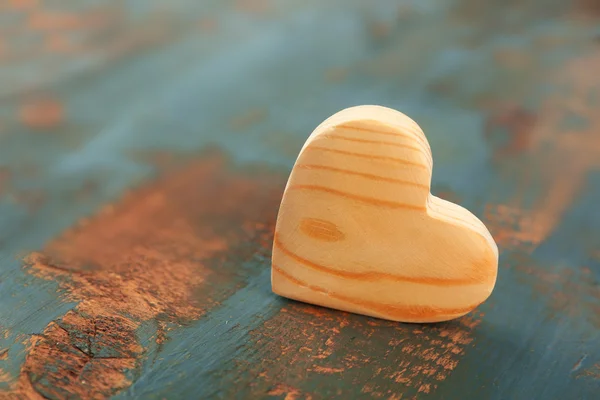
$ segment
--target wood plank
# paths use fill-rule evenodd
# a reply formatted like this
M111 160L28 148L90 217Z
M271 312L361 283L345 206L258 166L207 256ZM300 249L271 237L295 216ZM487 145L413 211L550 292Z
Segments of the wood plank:
M472 398L512 399L593 398L600 390L600 260L599 91L598 11L594 2L541 0L496 4L459 0L442 3L381 1L367 8L362 1L210 1L144 2L133 8L112 0L99 7L74 1L8 1L0 6L0 398L88 398L92 395L120 398ZM433 325L406 325L322 309L282 299L270 293L269 270L273 227L285 179L305 139L318 123L339 109L358 104L380 104L407 112L427 133L434 160L432 192L468 208L488 225L501 253L497 286L488 302L458 321Z

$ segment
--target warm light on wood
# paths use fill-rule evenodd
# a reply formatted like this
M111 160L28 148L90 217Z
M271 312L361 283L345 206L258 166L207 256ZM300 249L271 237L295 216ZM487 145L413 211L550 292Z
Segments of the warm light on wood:
M468 313L488 298L496 281L498 258L497 246L484 224L466 209L429 194L433 162L428 141L419 126L411 119L398 111L378 106L360 106L346 109L332 116L316 128L303 147L288 181L279 212L273 246L272 279L273 291L281 296L322 306L403 322L433 322L453 319Z

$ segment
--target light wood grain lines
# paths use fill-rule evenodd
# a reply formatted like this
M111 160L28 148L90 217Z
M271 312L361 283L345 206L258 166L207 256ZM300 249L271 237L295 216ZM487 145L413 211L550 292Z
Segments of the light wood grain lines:
M384 130L379 127L373 128L368 128L363 126L359 126L354 124L345 124L341 124L336 127L339 129L345 129L358 131L367 133L385 135L391 136L413 138L420 139L424 139L424 135L420 132L407 126L403 127L403 131L399 131L396 127L389 130ZM404 132L408 130L408 133ZM422 140L420 143L424 143Z
M321 151L340 154L367 159L374 160L379 160L384 161L410 166L417 168L428 168L428 166L420 163L408 160L401 158L394 157L373 155L364 153L353 152L349 151L331 148L321 146L311 145L304 149L305 152L312 151Z
M418 124L400 112L380 106L359 106L340 111L321 123L311 134L301 150L283 196L273 243L273 276L286 276L273 281L273 290L285 296L311 303L403 322L437 322L463 315L487 299L494 288L498 267L498 249L486 226L469 211L457 205L435 197L430 192L433 162L430 146Z
M427 185L418 183L400 179L395 178L385 177L380 175L365 173L357 171L340 168L333 167L325 165L317 164L297 164L294 168L298 169L315 170L321 170L328 171L362 177L368 179L372 180L411 186L417 187L425 190L429 190L431 188Z
M382 272L359 272L333 268L313 262L297 254L290 250L285 246L277 235L274 236L274 246L291 258L300 263L314 270L344 278L365 281L373 281L386 280L400 282L408 282L427 285L440 286L445 286L468 285L479 284L486 281L476 277L470 276L459 278L444 278L436 277L414 276L401 275Z
M390 141L380 140L374 140L355 137L351 137L343 135L337 134L325 134L320 137L326 139L340 140L349 142L358 143L369 144L382 145L396 148L405 149L417 152L423 155L426 159L431 168L433 164L433 161L431 155L428 151L424 151L423 147L416 138L409 138L409 141L416 144L416 146L409 144Z
M430 148L423 134L417 130L414 130L408 127L403 127L403 132L396 129L392 131L387 131L383 130L379 127L375 128L368 128L351 124L342 124L337 127L351 130L373 134L391 136L398 137L413 138L417 140L423 147L425 151L430 151ZM404 132L408 131L409 133Z
M309 190L322 192L338 196L344 198L381 207L385 207L395 209L403 209L424 211L427 207L404 203L385 200L358 195L324 186L318 185L311 185L297 184L288 186L287 190Z
M325 295L332 298L364 308L369 309L377 313L391 316L398 319L404 319L421 318L434 319L438 317L462 315L470 311L479 305L479 303L463 307L446 308L422 305L395 305L375 302L351 297L338 294L318 286L309 284L292 276L273 263L273 271L296 285Z
M461 215L456 213L452 210L447 207L438 205L437 203L430 201L428 205L427 211L429 215L442 219L458 223L466 227L468 227L474 230L478 230L481 229L479 224L476 223L471 220L466 219ZM430 196L429 199L435 199L435 196Z
M389 141L375 140L366 139L350 137L336 134L326 134L321 136L324 138L337 140L341 140L353 142L369 144L374 144L383 145L400 148L407 149L415 151L422 152L422 147L417 147L412 145Z

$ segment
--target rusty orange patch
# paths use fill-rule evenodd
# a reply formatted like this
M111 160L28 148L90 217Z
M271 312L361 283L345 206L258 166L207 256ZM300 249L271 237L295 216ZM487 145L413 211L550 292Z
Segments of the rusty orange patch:
M119 338L114 338L115 334L121 338L134 337L132 327L113 319L113 327L101 318L87 319L83 326L93 331L80 331L76 321L73 330L67 330L62 325L71 313L66 315L59 324L51 323L36 341L28 356L22 371L21 390L29 395L35 393L40 394L45 398L64 398L74 396L78 398L104 398L125 388L131 383L124 374L129 370L133 370L141 353L141 346L135 345L132 352L122 353L109 352L109 355L96 354L92 351L102 351L95 339L103 340L107 344L113 344ZM90 321L97 321L101 326L91 325ZM108 337L100 338L108 333Z
M78 225L47 245L41 252L27 256L30 272L45 279L57 279L67 298L78 303L76 308L48 326L43 333L32 341L15 390L26 396L42 395L48 397L83 396L91 392L94 398L112 395L130 384L127 373L138 368L144 350L137 339L136 328L143 321L153 319L157 322L156 343L166 340L165 323L181 323L197 318L220 300L209 290L222 282L218 296L226 296L235 290L235 267L230 271L220 263L215 270L211 261L222 259L235 252L236 246L250 242L255 244L251 250L263 249L268 252L277 209L284 181L280 176L266 171L240 174L230 172L222 156L214 155L167 171L157 180L127 194L115 204L104 207L95 217L81 220ZM197 290L209 281L209 289ZM228 284L232 285L230 292L224 287Z
M600 380L600 363L598 363L587 369L580 371L582 372L577 375L577 378L591 378L596 380Z
M596 19L600 18L600 3L595 0L577 0L572 3L573 4L574 12L576 16L581 17L588 19Z
M21 123L28 127L35 129L48 129L55 128L63 123L65 116L65 110L64 106L60 100L52 96L46 96L29 100L22 105L19 111L19 115Z
M533 289L532 296L542 298L548 305L547 311L549 318L568 319L570 324L581 323L588 323L600 329L600 288L595 277L590 268L585 267L577 268L562 268L549 264L538 264L528 251L517 250L509 256L514 263L514 269L518 274L516 278Z
M534 115L516 107L502 111L488 122L489 128L499 125L505 127L512 138L507 146L493 147L496 165L502 179L513 185L514 197L501 206L490 206L495 209L493 218L506 226L496 228L495 237L501 236L500 240L513 242L511 246L526 242L531 251L548 237L560 222L564 214L576 197L584 189L587 174L600 166L600 143L597 139L597 133L600 129L600 119L597 114L597 106L587 100L600 93L600 87L594 84L597 80L596 70L600 69L600 50L595 50L583 57L571 61L550 75L553 84L560 84L568 89L547 98ZM564 122L573 115L585 122L579 126L565 127ZM537 187L533 205L525 200L524 193L531 193L531 187L534 182ZM506 222L518 214L518 226ZM526 153L526 157L516 157L520 153ZM492 133L488 129L487 138Z
M304 394L299 390L297 388L291 387L287 385L277 384L275 387L267 392L267 395L272 396L281 396L285 395L284 400L295 400L301 398L308 400L312 400L312 396Z
M281 309L279 313L251 333L254 348L261 350L258 363L247 366L258 377L252 384L251 393L264 393L270 387L277 387L277 395L290 394L308 398L312 393L305 393L312 380L318 383L322 375L344 375L344 382L352 382L351 389L344 386L329 389L338 397L347 397L358 392L375 397L389 398L410 389L414 392L434 393L440 382L446 379L459 363L465 351L473 341L472 329L479 324L480 315L470 315L451 323L428 325L405 325L377 319L355 318L349 314L298 303L293 303ZM286 369L281 370L280 365L286 365ZM326 397L326 393L317 393Z
M532 215L523 210L500 204L487 204L485 210L485 219L487 226L495 240L502 249L527 248L531 248L539 243L543 238L543 232L536 228L535 222Z
M8 0L8 3L10 7L17 9L29 9L37 7L39 3L39 0Z
M45 37L45 47L49 52L58 53L67 53L75 51L77 49L71 42L67 36L60 33L55 33L49 34Z
M0 369L0 383L9 382L10 382L11 378L10 375L1 368Z
M68 30L91 29L95 27L101 26L106 23L107 17L109 17L105 9L99 8L95 9L90 9L84 12L70 12L47 10L40 9L30 13L27 23L27 28L35 30L51 31L62 30Z

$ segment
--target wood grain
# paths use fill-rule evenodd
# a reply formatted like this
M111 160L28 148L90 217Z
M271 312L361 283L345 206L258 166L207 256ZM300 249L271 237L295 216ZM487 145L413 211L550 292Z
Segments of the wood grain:
M498 249L487 228L473 214L457 205L432 196L430 190L432 167L431 150L423 133L416 123L400 112L379 106L360 106L342 110L318 126L305 143L289 179L282 201L274 239L272 273L272 289L279 295L309 303L396 321L417 322L432 322L448 320L464 315L486 300L495 285L498 261ZM389 140L380 140L380 136L388 136ZM351 136L358 132L360 137Z
M306 1L245 0L266 6L238 6L242 1L197 0L124 2L0 0L0 261L0 398L90 398L103 393L116 400L144 398L355 399L596 399L600 390L600 178L599 47L597 0L504 2L414 2ZM331 177L332 185L357 195L383 194L388 201L397 201L393 194L406 185L428 189L410 192L414 202L435 209L440 201L428 193L467 207L487 225L501 252L498 276L493 294L471 314L440 324L403 324L291 301L271 293L270 266L275 220L287 177L310 131L327 115L363 102L375 102L407 112L423 128L436 160L432 178L426 168L406 174L402 165L352 156L352 165L328 154L317 164L295 165L296 178L309 185L311 176ZM369 121L338 121L340 137L428 148L415 124L405 120L402 131ZM304 217L336 224L305 222L316 244L333 247L352 240L356 226L372 223L356 213L344 224L327 214ZM313 274L294 278L321 289L355 281L328 275L281 253L281 262ZM380 277L360 284L370 292L410 291L413 298L424 285ZM379 144L339 139L318 145L368 152ZM43 267L19 262L29 251L49 255L55 253ZM109 313L103 317L80 312L92 303ZM429 285L438 293L452 293L453 285ZM156 310L140 320L130 310ZM201 174L199 165L213 165L213 156L223 160ZM305 260L317 262L286 241ZM257 165L277 175L255 173ZM13 394L29 384L27 395ZM386 209L379 215L408 211ZM122 310L122 318L106 318ZM463 219L460 209L451 218Z

